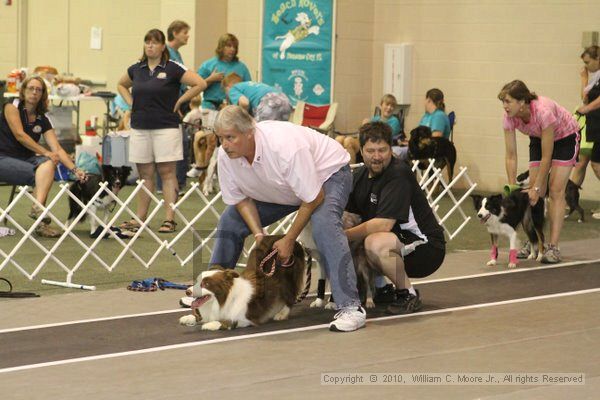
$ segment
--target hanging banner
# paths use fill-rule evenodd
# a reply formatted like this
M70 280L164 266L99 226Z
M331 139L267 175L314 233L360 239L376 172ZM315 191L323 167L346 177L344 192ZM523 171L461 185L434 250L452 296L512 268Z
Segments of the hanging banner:
M281 89L290 99L294 106L298 100L317 105L332 103L333 33L334 0L264 0L263 9L261 72L262 82Z

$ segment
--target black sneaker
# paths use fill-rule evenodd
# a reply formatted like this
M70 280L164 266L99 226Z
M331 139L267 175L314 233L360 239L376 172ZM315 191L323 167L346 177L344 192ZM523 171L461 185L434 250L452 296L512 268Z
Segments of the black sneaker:
M396 298L394 285L390 283L380 288L376 288L373 300L377 305L384 304L388 304L394 302L395 298Z
M401 290L396 290L396 298L392 304L390 304L386 310L387 314L397 315L408 314L418 311L422 308L422 303L420 299L419 290L416 291L417 295L416 296L412 294L406 288Z

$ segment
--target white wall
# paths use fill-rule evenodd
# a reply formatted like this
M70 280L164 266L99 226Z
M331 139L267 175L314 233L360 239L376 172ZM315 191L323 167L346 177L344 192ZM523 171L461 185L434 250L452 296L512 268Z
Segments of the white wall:
M459 156L458 164L467 166L471 177L485 190L498 190L506 181L504 165L504 142L501 122L503 111L496 96L503 85L514 79L524 80L536 93L553 98L569 110L574 110L579 103L579 72L582 66L580 58L583 31L599 30L600 1L546 1L524 0L488 1L450 0L443 1L375 0L373 69L372 74L373 89L371 94L373 104L382 96L383 43L409 42L415 45L415 56L412 106L406 124L407 128L414 127L422 116L425 91L436 86L445 92L447 109L456 111L458 123L455 128L455 139ZM587 198L600 198L600 184L590 170L581 195ZM519 171L527 168L528 140L524 135L518 134Z
M14 2L10 7L3 2L0 5L0 76L4 80L9 71L19 66L18 57L18 48L17 44L19 39L18 35L19 3Z

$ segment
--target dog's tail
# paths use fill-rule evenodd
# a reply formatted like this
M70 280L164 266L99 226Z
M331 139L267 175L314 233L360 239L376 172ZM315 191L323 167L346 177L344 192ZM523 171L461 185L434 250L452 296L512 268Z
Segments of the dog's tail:
M545 217L544 216L544 199L540 198L534 206L527 206L523 222L523 228L529 240L533 246L537 245L540 252L543 252L543 247L545 240L543 230Z

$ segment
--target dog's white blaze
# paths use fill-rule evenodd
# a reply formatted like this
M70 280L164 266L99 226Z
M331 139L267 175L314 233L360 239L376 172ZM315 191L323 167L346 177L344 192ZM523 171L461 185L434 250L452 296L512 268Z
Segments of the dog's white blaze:
M480 209L477 212L478 216L482 219L486 217L489 213L490 214L489 210L486 207L488 198L483 198L482 201Z

